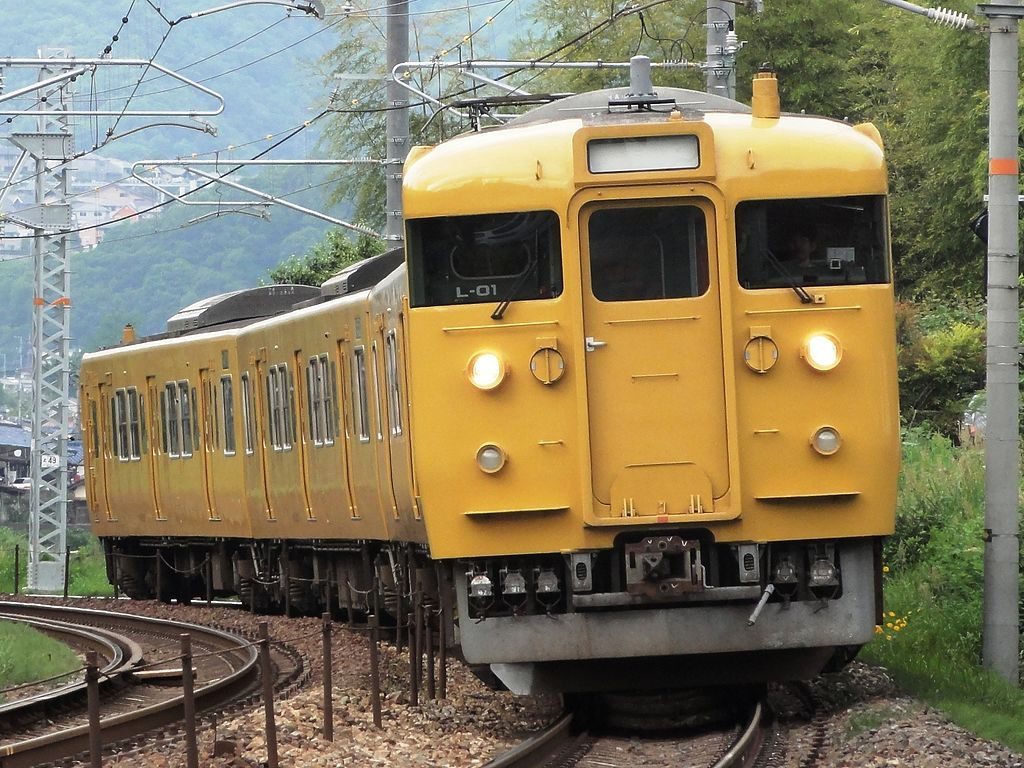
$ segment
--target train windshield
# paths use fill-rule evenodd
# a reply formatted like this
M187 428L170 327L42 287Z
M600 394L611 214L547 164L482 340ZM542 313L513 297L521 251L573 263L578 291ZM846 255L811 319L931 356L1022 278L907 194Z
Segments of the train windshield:
M885 283L889 281L885 204L883 196L859 196L853 197L748 201L739 203L736 211L738 275L741 286L750 289L833 285Z
M708 250L705 215L701 208L691 205L662 205L639 207L598 209L590 216L587 227L591 265L591 283L594 296L602 302L698 297L708 290Z
M558 216L549 210L528 212L473 215L416 219L408 220L408 236L411 304L415 307L491 302L507 300L519 301L556 298L562 292L562 279Z

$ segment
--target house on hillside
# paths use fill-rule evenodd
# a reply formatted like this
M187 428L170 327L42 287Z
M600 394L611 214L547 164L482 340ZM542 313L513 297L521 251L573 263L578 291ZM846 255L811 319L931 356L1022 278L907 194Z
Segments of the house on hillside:
M0 422L0 488L13 482L15 478L28 476L30 472L30 459L31 433L20 426L10 422Z

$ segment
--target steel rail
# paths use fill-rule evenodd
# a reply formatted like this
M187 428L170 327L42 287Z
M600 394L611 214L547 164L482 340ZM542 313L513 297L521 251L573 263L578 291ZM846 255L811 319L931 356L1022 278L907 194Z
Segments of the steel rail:
M762 703L758 701L754 708L750 721L744 731L729 750L716 762L712 768L748 768L753 765L759 756L761 747L764 742L765 730L761 725L763 713Z
M151 632L154 627L166 634L191 633L205 644L219 646L239 662L236 670L195 688L195 707L197 712L214 708L233 700L252 686L259 673L257 646L248 640L222 631L190 624L90 609L76 609L53 606L2 602L5 610L28 614L34 612L68 617L78 614L96 622L117 626L147 626ZM0 768L23 768L66 758L87 752L89 745L89 727L86 723L63 731L0 746ZM184 696L175 696L157 704L101 719L102 744L109 745L182 720L184 716Z
M486 764L483 768L533 768L533 766L542 765L570 743L570 729L574 717L572 713L566 713L542 732L522 742Z
M96 629L87 629L68 623L8 613L0 612L0 620L17 622L31 627L66 644L81 649L95 651L105 662L99 669L101 685L108 686L130 672L142 662L143 653L140 645L129 638L119 634ZM40 692L0 704L0 714L10 722L12 718L28 715L33 709L38 709L61 700L70 700L83 694L87 688L84 679L76 679ZM81 670L74 670L67 675L76 675Z

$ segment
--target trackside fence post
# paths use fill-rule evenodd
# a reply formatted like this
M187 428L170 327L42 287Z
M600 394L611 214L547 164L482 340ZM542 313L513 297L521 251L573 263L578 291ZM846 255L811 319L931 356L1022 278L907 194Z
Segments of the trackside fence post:
M427 695L428 699L432 700L436 699L434 651L434 636L432 630L432 607L430 603L425 606L424 614L425 618L424 625L424 643L426 650L426 658L427 670L426 674L427 684Z
M378 728L382 727L380 674L379 665L379 616L375 612L370 618L370 642L369 646L370 660L371 696L373 719L374 725Z
M97 651L87 651L85 677L87 688L87 701L89 728L89 742L90 764L91 768L102 768L102 739L100 719L99 681L97 655Z
M350 629L354 626L354 604L351 583L346 583L346 600L347 622Z
M334 590L332 584L333 569L328 560L326 569L325 567L325 559L321 558L317 555L317 562L320 571L326 573L326 577L324 581L324 598L326 610L333 612Z
M64 568L63 591L63 598L67 600L69 592L70 570L70 559L71 551L67 547L64 554Z
M443 699L447 699L447 653L446 630L446 624L447 618L443 604L439 610L438 618L439 632L439 638L438 661L439 668L438 677L438 698Z
M20 589L20 545L16 545L15 548L14 573L14 594L18 596Z
M414 707L419 706L420 669L421 664L420 649L420 640L421 608L418 594L413 594L412 599L413 604L412 610L408 615L409 637L410 691L410 705Z
M323 684L324 718L324 738L329 742L334 742L333 721L333 703L332 694L333 688L332 637L331 613L328 611L323 613Z
M196 728L193 663L191 640L190 633L180 634L181 650L184 721L186 740L186 758L187 768L199 768Z
M435 565L436 580L438 587L439 602L438 619L438 660L439 666L438 679L439 699L447 699L447 658L448 618L451 614L448 607L450 603L450 594L447 568L438 561Z
M162 557L158 548L155 555L155 564L156 598L159 602L163 600L162 567Z
M262 621L259 625L260 656L264 703L265 707L265 724L268 758L267 762L268 768L278 768L277 737L273 695L273 675L270 654L270 643L267 623Z

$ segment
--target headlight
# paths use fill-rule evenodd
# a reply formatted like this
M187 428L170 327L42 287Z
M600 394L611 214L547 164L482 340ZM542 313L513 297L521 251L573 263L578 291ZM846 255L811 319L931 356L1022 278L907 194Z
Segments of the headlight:
M841 445L841 438L838 432L835 428L829 426L825 426L818 429L811 438L811 444L815 451L822 455L828 456L837 452Z
M813 587L834 586L838 584L837 574L837 570L835 566L829 559L823 558L819 558L812 563L809 572L809 586Z
M496 354L489 352L481 352L471 358L467 367L467 375L471 383L480 390L490 390L496 388L503 380L506 374L506 366L503 360Z
M833 335L821 333L810 336L806 341L801 351L803 356L811 367L820 371L830 371L838 365L842 356L842 348L838 340Z
M485 444L479 448L476 455L476 459L478 466L483 472L491 474L495 473L501 470L507 461L507 454L500 446L493 444Z

